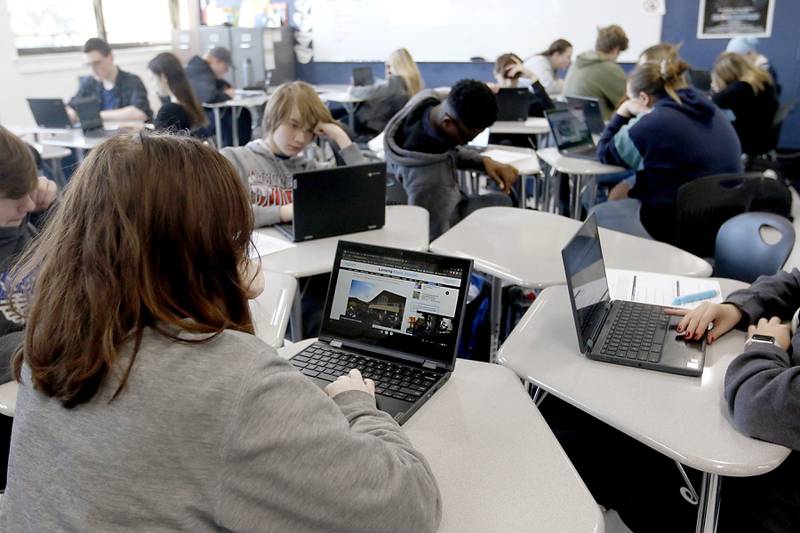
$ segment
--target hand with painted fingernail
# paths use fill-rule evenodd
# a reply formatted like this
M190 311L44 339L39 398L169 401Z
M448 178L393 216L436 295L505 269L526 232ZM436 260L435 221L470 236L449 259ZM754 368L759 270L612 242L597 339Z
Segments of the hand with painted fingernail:
M726 303L722 304L704 302L692 310L673 308L665 309L665 314L683 317L675 329L680 333L684 333L685 340L700 340L705 333L708 342L711 343L735 327L742 318L742 312L735 305ZM713 324L709 330L709 324Z

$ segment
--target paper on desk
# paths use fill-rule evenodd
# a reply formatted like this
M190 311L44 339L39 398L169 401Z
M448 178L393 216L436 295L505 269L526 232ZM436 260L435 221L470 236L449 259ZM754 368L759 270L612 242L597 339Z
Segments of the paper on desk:
M270 236L257 231L252 233L251 240L252 242L249 248L248 254L251 259L255 259L260 256L264 256L288 249L293 248L295 244L282 238Z
M488 157L501 163L509 164L533 157L529 154L499 149L490 149L485 151L480 155Z
M654 273L614 269L607 269L606 272L611 299L624 300L663 306L691 309L697 307L703 302L722 303L721 288L718 281L705 278L696 278ZM704 300L673 307L672 302L675 297L708 290L715 290L719 293L717 297Z

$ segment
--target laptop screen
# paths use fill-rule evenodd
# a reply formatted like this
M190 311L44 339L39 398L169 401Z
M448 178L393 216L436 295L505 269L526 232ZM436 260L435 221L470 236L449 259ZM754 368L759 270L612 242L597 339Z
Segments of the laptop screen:
M587 123L583 109L573 108L557 110L546 113L551 129L554 135L557 146L560 150L571 148L578 146L593 145L592 135Z
M595 216L590 216L561 252L577 330L582 351L586 351L587 343L603 319L610 298L598 229Z
M443 367L453 368L472 265L472 260L340 241L332 274L323 319L321 338L343 340L345 344L383 348L395 356L417 362L432 361Z
M566 99L569 107L575 107L583 110L586 121L592 134L601 135L605 127L605 123L603 119L598 99L589 97L575 97L567 96Z

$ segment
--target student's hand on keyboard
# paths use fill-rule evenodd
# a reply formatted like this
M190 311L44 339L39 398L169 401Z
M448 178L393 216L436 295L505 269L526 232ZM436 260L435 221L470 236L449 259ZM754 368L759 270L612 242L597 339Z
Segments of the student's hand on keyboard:
M280 221L285 223L293 220L293 204L287 204L279 206L279 215Z
M705 302L691 310L672 308L664 310L667 315L683 317L676 329L679 333L685 332L685 340L700 340L707 331L707 340L709 345L736 326L742 318L742 313L734 304L720 304ZM713 323L713 327L708 331L708 326Z
M508 193L510 192L513 185L519 177L519 171L513 166L496 161L488 157L482 157L487 175L496 182L503 192Z
M783 324L779 317L773 317L768 320L765 318L761 318L756 325L749 325L748 330L747 339L756 334L770 336L774 337L776 345L787 351L791 343L791 327L787 324Z
M352 390L356 390L366 392L374 397L375 393L375 384L373 380L369 379L363 379L360 371L356 369L351 369L348 375L341 376L335 381L325 387L325 392L332 398L341 393Z

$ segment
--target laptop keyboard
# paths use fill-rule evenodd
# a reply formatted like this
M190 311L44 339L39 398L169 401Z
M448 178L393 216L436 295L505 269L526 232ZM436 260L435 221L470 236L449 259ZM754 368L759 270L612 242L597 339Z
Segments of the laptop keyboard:
M614 304L619 307L617 313L600 351L602 355L626 359L658 363L661 358L661 354L670 317L664 314L663 308L650 305L624 301L619 301Z
M361 372L363 377L374 380L376 394L391 397L399 400L414 401L424 395L440 378L440 374L427 370L363 356L338 350L320 343L316 343L288 360L291 364L297 368L305 375L331 382L355 368Z

